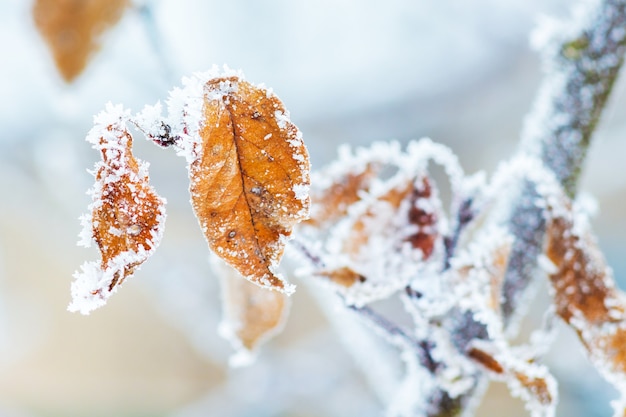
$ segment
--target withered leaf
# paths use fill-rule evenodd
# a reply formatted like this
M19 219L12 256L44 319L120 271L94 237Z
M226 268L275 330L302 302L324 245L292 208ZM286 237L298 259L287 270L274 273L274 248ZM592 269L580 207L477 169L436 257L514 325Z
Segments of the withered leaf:
M89 137L95 147L101 151L102 161L96 165L96 183L92 192L91 216L84 218L84 244L89 245L91 238L95 241L101 253L100 264L91 262L83 265L83 272L75 274L76 280L72 286L73 301L69 310L86 313L104 304L114 289L133 273L152 253L160 242L165 218L165 202L148 183L147 166L132 155L132 137L126 128L120 109L107 108L109 113L104 112L99 117L101 123L96 125L92 130Z
M237 349L243 348L249 351L254 351L263 343L281 330L289 311L290 301L286 294L260 287L244 279L230 266L224 265L221 269L221 280L223 300L223 319L220 328L222 335L228 339Z
M348 288L357 283L366 281L365 277L348 267L343 266L336 269L328 270L326 269L316 272L316 275L327 278L332 282L341 286Z
M377 173L379 164L371 163L366 163L361 172L348 172L333 181L329 187L321 188L317 187L311 190L311 216L306 223L315 227L319 227L335 221L342 218L347 212L349 206L360 200L360 192L368 190L370 183Z
M125 9L129 4L129 0L36 0L33 9L33 17L36 25L51 50L57 67L64 79L69 82L76 78L84 69L87 63L99 45L99 39L105 30L115 25L121 17Z
M623 293L617 289L611 271L607 266L594 238L589 230L577 223L576 218L567 205L566 209L552 218L547 232L546 254L555 267L549 275L554 292L554 302L558 315L576 331L596 366L613 382L626 380L626 301ZM617 388L622 388L624 384L619 384Z
M492 343L485 341L474 341L470 345L466 353L468 357L489 371L494 379L507 381L513 395L520 397L528 403L534 403L544 407L553 408L556 404L557 392L554 378L545 367L531 362L526 362L514 357L510 351L506 356L499 351L503 346L498 349Z
M299 131L289 120L287 113L279 99L266 89L255 86L235 76L210 79L204 87L203 119L199 133L201 144L193 150L196 154L189 167L192 204L211 249L246 278L259 285L287 292L294 291L275 271L293 227L308 216L309 159Z

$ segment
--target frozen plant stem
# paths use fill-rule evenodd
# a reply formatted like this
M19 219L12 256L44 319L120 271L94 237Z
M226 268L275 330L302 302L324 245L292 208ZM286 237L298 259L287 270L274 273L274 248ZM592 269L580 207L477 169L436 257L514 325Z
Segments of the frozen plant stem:
M562 24L547 44L542 46L544 55L545 76L532 110L526 120L519 153L539 158L555 175L571 198L575 195L580 174L591 138L621 67L626 46L626 0L585 1L586 10L575 21ZM535 277L537 257L541 251L545 229L545 222L541 208L537 206L537 192L533 183L526 181L521 185L522 191L513 205L509 228L515 238L503 287L503 302L502 309L506 325L510 324L521 312L520 306L527 289ZM472 399L475 390L451 400L444 392L436 392L430 401L437 411L429 415L433 417L449 417L461 415ZM480 332L471 332L478 326L467 326L466 317L459 317L456 337L462 337L470 341L475 338L480 338ZM477 378L475 387L481 385Z
M532 111L528 116L522 136L520 152L540 158L546 167L553 172L571 198L575 195L580 174L591 138L618 74L623 61L626 44L626 0L605 0L589 2L597 5L589 10L577 22L563 26L563 33L557 33L554 40L546 46L545 56L547 72ZM515 204L510 225L511 230L517 241L524 244L514 246L509 270L505 279L503 308L506 320L510 320L518 308L519 302L532 279L531 270L515 271L516 258L524 256L520 249L528 252L531 244L540 245L543 240L543 224L541 209L537 207L532 186L528 183L524 185L526 190ZM574 25L578 30L570 29Z
M563 33L558 33L544 48L546 73L533 109L528 116L522 136L521 151L541 158L545 165L552 170L570 197L575 195L579 176L593 132L599 120L623 61L624 49L626 45L626 1L622 0L589 1L598 5L585 13L578 22L563 27ZM577 30L571 30L571 26L577 26Z
M434 373L438 365L430 355L430 347L427 341L419 341L412 337L402 328L379 314L371 308L367 306L358 307L353 305L347 307L357 313L380 331L387 337L391 339L398 338L403 342L412 347L417 355L422 366Z

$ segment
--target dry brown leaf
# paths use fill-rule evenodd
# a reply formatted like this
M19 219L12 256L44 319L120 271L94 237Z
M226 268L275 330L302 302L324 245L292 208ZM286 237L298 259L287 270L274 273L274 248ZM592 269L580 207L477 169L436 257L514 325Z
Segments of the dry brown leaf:
M274 270L283 253L284 247L294 225L306 218L308 214L309 161L307 152L302 142L300 132L289 120L280 100L264 88L257 87L235 76L211 79L205 86L203 121L199 134L202 142L190 167L192 204L211 249L248 279L262 286L289 292L293 291Z
M106 30L116 24L129 4L129 0L36 0L33 10L33 17L36 25L51 50L57 67L64 79L69 82L76 78L84 69L87 63L99 45L99 39Z
M588 237L579 236L573 229L573 223L562 217L553 219L549 227L546 253L548 257L557 268L557 272L549 275L555 290L555 301L557 312L566 322L570 323L573 317L582 318L590 325L597 326L604 323L617 322L624 311L624 307L619 304L613 305L606 301L619 299L614 284L608 275L604 261L595 243Z
M238 349L243 347L248 351L254 351L263 343L281 330L289 310L290 302L288 296L283 293L268 290L243 279L232 267L222 264L221 282L222 286L224 316L220 330L223 336L227 338Z
M96 180L103 183L101 202L93 211L93 236L102 254L101 268L106 269L121 253L132 252L138 253L152 247L153 234L161 226L160 216L164 216L163 201L148 183L148 176L144 177L139 174L139 166L131 151L132 143L132 138L128 131L124 131L125 140L120 141L126 147L124 151L120 152L107 149L102 152L104 164L96 174ZM123 273L116 273L108 288L110 292L114 286L121 284L125 278L131 275L138 264L142 263L146 259L139 259L130 263L124 268ZM115 181L109 182L108 178L116 176ZM120 174L120 170L126 171Z
M146 165L132 155L132 137L126 128L121 108L115 109L110 107L99 116L101 123L96 125L88 138L101 153L103 161L96 165L96 184L92 192L91 216L85 220L84 244L89 245L90 238L95 240L101 254L100 264L89 263L83 266L83 272L76 275L77 279L72 288L73 302L69 309L86 313L104 303L112 291L134 272L136 268L148 258L159 243L162 234L165 215L165 201L159 197L150 185Z
M378 170L378 164L367 163L361 172L349 172L337 179L328 187L321 189L317 188L311 191L311 216L306 223L314 227L321 227L344 217L347 213L349 206L360 200L360 192L368 190L372 179L374 178Z
M613 382L620 381L617 386L621 391L626 381L626 305L624 294L616 288L611 271L607 266L594 238L588 230L576 224L573 214L568 211L564 214L555 216L549 224L547 235L546 254L555 267L549 274L554 292L554 301L558 315L576 331L589 353L592 360L607 376Z

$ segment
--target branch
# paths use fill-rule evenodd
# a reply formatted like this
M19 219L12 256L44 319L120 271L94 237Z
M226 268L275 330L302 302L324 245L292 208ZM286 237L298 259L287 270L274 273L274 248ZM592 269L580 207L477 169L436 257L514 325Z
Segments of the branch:
M588 1L588 9L574 22L563 22L548 43L543 46L545 52L544 61L546 74L532 110L526 120L519 153L539 158L549 170L553 172L571 198L575 195L579 177L591 138L621 67L626 46L626 0ZM535 275L537 258L541 250L545 232L545 222L541 208L537 206L538 195L533 182L525 181L521 186L521 192L518 200L514 202L509 227L515 239L503 288L503 315L508 326L520 313L520 305ZM438 410L429 415L435 417L450 417L460 415L468 404L472 402L473 391L451 400L444 392L437 392L430 403ZM481 337L481 326L467 326L466 317L458 317L455 336L470 340ZM481 377L477 377L475 387L481 386Z
M623 62L626 45L626 0L604 0L590 2L591 10L579 11L586 14L577 21L564 23L545 47L545 65L547 72L533 108L526 121L521 143L520 153L540 158L546 167L553 172L571 198L575 195L580 174L592 136ZM535 265L537 256L529 257L528 252L539 253L543 238L545 226L542 216L542 209L536 206L537 198L532 184L527 183L514 209L510 222L510 229L516 239L511 258L511 264L504 283L504 315L509 320L519 308L519 301L532 280L534 269L520 265Z

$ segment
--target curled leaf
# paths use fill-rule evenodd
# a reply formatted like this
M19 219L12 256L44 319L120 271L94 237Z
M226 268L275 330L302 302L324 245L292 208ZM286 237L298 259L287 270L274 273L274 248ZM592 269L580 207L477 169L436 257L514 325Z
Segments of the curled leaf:
M192 205L211 249L249 280L261 286L292 293L293 288L274 272L293 227L308 216L309 160L299 130L290 121L287 113L279 99L265 88L254 86L235 75L210 79L204 86L201 119L197 142L192 147L189 169Z
M57 67L66 82L70 82L83 71L88 61L98 47L100 36L110 27L114 26L120 19L125 9L129 4L129 0L83 0L79 1L67 0L36 0L33 10L33 16L35 23L51 50Z
M120 107L109 106L106 111L97 116L96 124L89 134L87 139L101 152L102 161L97 164L95 173L96 183L91 192L93 201L90 207L91 213L83 218L82 244L88 247L93 239L101 252L101 262L88 262L82 266L82 271L75 274L76 281L72 285L72 294L73 300L69 307L70 311L80 311L83 315L104 304L112 292L146 260L160 243L165 217L164 199L158 196L148 182L147 164L135 158L132 153L132 137L126 128L127 113Z

